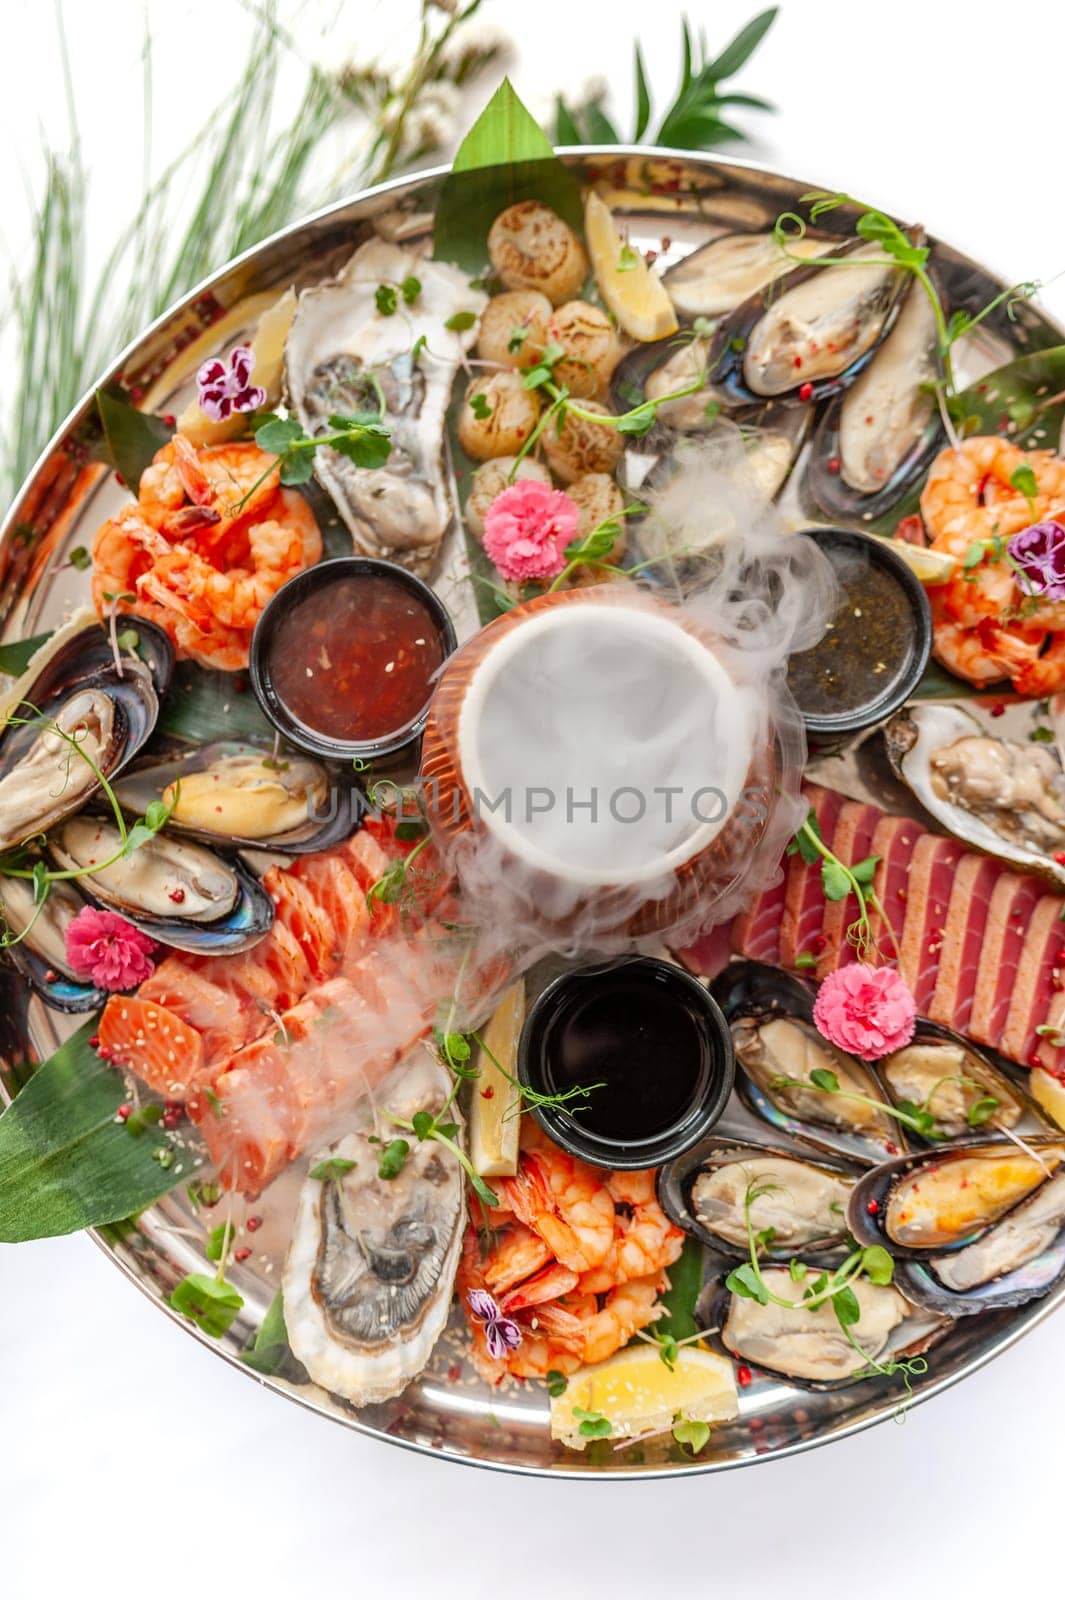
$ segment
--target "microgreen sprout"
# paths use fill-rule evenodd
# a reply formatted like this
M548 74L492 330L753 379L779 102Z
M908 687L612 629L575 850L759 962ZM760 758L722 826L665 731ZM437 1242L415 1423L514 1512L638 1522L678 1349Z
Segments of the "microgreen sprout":
M830 901L841 901L852 895L857 902L858 916L847 930L847 936L862 960L876 951L876 941L871 937L870 911L874 912L895 943L891 926L873 886L875 872L880 857L870 856L852 866L844 864L824 842L816 813L812 808L787 848L787 855L798 855L807 866L814 866L820 861L822 886L825 898ZM814 965L812 958L802 965Z
M881 1245L855 1247L838 1267L813 1273L804 1263L795 1259L789 1266L790 1281L806 1285L797 1301L775 1294L764 1277L760 1259L762 1247L752 1219L752 1209L757 1200L780 1186L754 1181L747 1186L744 1202L749 1258L727 1276L726 1287L732 1294L791 1311L812 1311L830 1302L846 1339L863 1359L864 1371L887 1377L901 1375L909 1395L911 1378L927 1372L927 1362L921 1357L878 1362L859 1342L852 1330L861 1319L860 1303L852 1286L863 1276L876 1286L887 1286L893 1282L894 1264L890 1255Z
M999 292L974 314L959 308L948 317L929 267L930 247L920 243L883 212L861 206L854 230L857 237L882 249L881 257L828 255L810 260L789 247L806 234L808 222L796 212L783 212L777 217L773 231L778 244L788 258L817 269L859 268L880 265L896 267L913 274L928 299L934 319L942 375L931 384L950 445L957 448L959 440L956 424L965 424L953 364L953 350L960 338L969 334L1000 306L1012 320L1018 304L1033 297L1042 285L1035 281L1024 281ZM813 223L840 207L859 205L848 194L817 191L801 196Z
M948 1137L939 1126L931 1105L936 1092L946 1084L955 1083L966 1089L980 1090L982 1086L975 1080L964 1075L947 1075L937 1081L920 1104L904 1099L892 1105L856 1090L844 1090L836 1073L826 1068L814 1068L807 1079L792 1078L785 1075L774 1076L770 1081L770 1088L775 1091L792 1088L815 1092L860 1104L889 1116L921 1137L935 1143ZM978 1096L967 1108L966 1118L970 1126L979 1127L986 1123L1000 1107L1000 1101L991 1094Z

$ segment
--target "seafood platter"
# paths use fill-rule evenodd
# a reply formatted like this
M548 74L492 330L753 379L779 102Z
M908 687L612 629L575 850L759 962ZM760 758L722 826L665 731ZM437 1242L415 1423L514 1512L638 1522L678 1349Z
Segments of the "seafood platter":
M830 1441L929 1398L1014 1342L1065 1295L1065 342L1026 285L1005 286L915 224L752 167L654 151L584 151L400 180L293 227L224 270L147 332L70 418L11 509L0 548L0 1052L0 1235L15 1241L87 1227L129 1277L195 1336L267 1386L365 1433L446 1457L515 1471L621 1477L716 1470Z

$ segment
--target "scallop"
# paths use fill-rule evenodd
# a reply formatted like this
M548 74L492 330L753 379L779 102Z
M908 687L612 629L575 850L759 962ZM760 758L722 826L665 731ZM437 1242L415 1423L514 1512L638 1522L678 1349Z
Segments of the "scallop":
M401 1063L377 1089L348 1116L349 1133L314 1161L333 1160L347 1168L326 1179L309 1177L301 1188L283 1280L286 1327L292 1350L316 1383L356 1405L378 1403L399 1394L426 1364L448 1318L465 1225L464 1179L459 1163L434 1140L414 1141L402 1170L390 1180L379 1176L380 1149L377 1128L388 1125L388 1113L406 1119L439 1111L449 1096L451 1076L424 1050ZM458 1120L454 1105L447 1114Z
M621 348L611 320L602 309L580 300L574 300L556 308L547 325L547 338L550 345L560 347L564 353L553 365L553 380L577 398L590 398L604 390L620 358Z
M493 502L513 481L532 480L551 486L550 474L541 463L527 456L518 461L515 456L504 456L484 462L473 474L470 490L465 509L465 520L470 531L479 543L483 540L485 515Z
M542 441L550 469L567 485L590 473L611 475L617 466L623 450L623 438L616 426L590 421L571 410L566 415L561 431L547 428ZM581 401L581 410L599 416L612 416L607 407L593 400Z
M619 537L604 559L611 562L617 562L624 553L625 539L623 514L625 505L624 496L616 481L606 473L588 473L569 485L566 492L579 507L578 538L583 539L603 524L616 519Z
M548 339L547 327L552 311L552 304L545 295L535 290L514 290L492 297L482 313L477 342L477 353L484 360L519 369L533 366L541 357Z
M510 206L495 219L489 231L488 250L493 268L509 290L539 290L555 305L560 305L577 295L588 274L589 264L583 245L566 222L547 206L536 200L526 200Z
M516 454L529 438L539 418L541 405L538 394L524 388L520 374L513 370L503 370L478 377L470 384L460 410L458 429L459 442L468 456L483 461Z
M979 719L961 707L941 702L907 706L888 723L883 737L891 765L929 813L953 835L986 852L1065 883L1065 868L1054 858L1065 846L1065 773L1055 747L999 738Z

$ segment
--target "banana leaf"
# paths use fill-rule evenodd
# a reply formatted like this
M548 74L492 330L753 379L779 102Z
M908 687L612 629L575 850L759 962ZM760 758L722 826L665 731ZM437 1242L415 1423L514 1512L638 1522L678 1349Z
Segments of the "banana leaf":
M958 408L966 434L1003 434L1022 447L1057 449L1065 420L1065 344L1022 356L987 375L963 391L958 398Z
M37 1069L0 1117L0 1242L12 1243L66 1234L88 1227L121 1222L190 1177L198 1160L186 1150L175 1146L153 1125L136 1137L115 1115L127 1092L121 1075L102 1061L90 1044L98 1018L86 1023Z
M17 678L24 672L32 656L51 636L50 632L22 640L13 641L0 646L0 673Z
M161 709L158 727L161 732L199 745L221 739L245 740L271 745L275 731L261 711L249 684L247 675L215 671L191 662L180 662L176 668L173 681Z
M695 1315L696 1303L702 1287L704 1250L697 1240L688 1237L685 1242L681 1255L668 1269L670 1288L659 1299L666 1308L666 1314L656 1325L657 1330L668 1334L679 1341L690 1337L698 1331Z
M451 171L441 186L434 222L434 258L456 264L471 274L482 274L488 266L487 235L493 221L507 207L525 199L538 199L552 208L579 232L583 223L580 188L576 176L557 159L548 138L517 95L508 79L504 80L459 147Z
M103 433L99 456L117 472L134 495L139 487L141 476L161 447L168 442L174 431L173 427L150 413L144 412L131 403L124 390L117 385L96 392L96 402Z

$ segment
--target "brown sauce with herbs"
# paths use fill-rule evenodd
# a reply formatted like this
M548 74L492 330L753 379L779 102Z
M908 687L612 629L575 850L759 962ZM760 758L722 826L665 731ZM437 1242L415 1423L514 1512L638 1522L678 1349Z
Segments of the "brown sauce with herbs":
M843 556L835 561L841 592L836 611L821 641L811 649L790 657L787 683L801 711L809 716L829 716L859 709L883 697L907 670L912 659L915 623L908 598L892 574L875 562Z
M347 575L304 597L279 621L270 651L270 670L275 692L293 717L309 729L336 740L355 742L372 741L403 730L418 719L430 699L435 676L445 656L438 626L426 605L405 585L375 574Z

